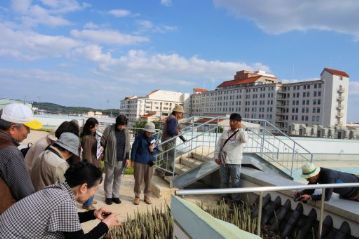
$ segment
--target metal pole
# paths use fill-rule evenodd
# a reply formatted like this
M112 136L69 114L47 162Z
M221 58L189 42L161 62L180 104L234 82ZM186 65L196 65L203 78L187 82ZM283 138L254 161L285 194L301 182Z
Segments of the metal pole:
M263 192L260 192L259 199L258 219L257 226L257 235L260 236L261 230L261 222L262 214L263 198Z
M325 192L325 188L322 188L321 202L320 211L319 229L319 238L321 238L322 234L322 229L324 217L324 206Z
M292 152L292 160L290 172L291 172L291 177L293 173L294 160L295 150L295 148L296 144L294 143L293 149Z

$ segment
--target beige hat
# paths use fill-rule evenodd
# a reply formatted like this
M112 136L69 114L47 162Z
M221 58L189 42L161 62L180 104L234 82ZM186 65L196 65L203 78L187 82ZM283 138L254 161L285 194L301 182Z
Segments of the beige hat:
M307 163L302 166L302 177L306 178L307 179L312 177L318 175L320 171L320 167L316 167L313 163Z
M175 112L184 113L184 111L183 106L179 105L175 105L174 109L172 110Z
M155 132L155 127L154 123L150 122L149 123L148 121L144 127L144 131L151 133L155 133L156 131Z

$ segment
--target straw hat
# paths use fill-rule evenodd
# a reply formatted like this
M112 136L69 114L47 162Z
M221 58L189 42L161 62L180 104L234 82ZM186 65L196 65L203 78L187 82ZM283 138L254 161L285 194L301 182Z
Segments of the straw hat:
M320 167L316 167L313 163L307 163L302 166L302 177L306 178L307 179L312 177L318 175L320 171Z
M184 113L184 111L183 106L179 105L175 105L174 109L172 110L175 112Z

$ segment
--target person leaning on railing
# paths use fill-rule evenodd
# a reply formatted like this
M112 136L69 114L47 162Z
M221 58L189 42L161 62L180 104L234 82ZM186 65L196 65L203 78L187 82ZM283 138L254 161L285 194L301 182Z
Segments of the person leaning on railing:
M359 179L356 175L344 172L334 170L316 166L312 163L307 163L302 166L302 176L308 181L308 185L315 184L325 184L348 183L355 183L359 182ZM342 198L350 200L359 201L359 187L347 187L345 188L329 188L325 190L325 201L329 201L333 193L333 192L339 194L341 199ZM322 195L313 195L315 189L309 189L299 192L295 192L294 197L295 201L303 201L303 202L311 200L316 201L320 200Z

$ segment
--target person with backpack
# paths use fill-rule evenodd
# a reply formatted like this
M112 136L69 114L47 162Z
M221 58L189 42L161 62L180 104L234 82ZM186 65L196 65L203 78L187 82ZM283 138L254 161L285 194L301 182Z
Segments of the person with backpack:
M221 188L240 187L240 177L241 163L243 156L243 147L247 140L247 137L245 131L241 122L242 118L240 114L236 113L231 113L229 120L230 129L224 131L218 140L215 151L214 155L215 161L220 167L220 182ZM222 198L226 201L238 202L240 194L232 194L231 197L225 196Z
M65 180L64 175L65 171L69 168L70 164L68 160L74 155L79 157L80 143L79 137L74 134L66 132L61 134L60 138L50 146L42 153L40 155L33 165L31 173L31 178L36 191L40 190L47 186L54 184L58 182L62 182Z
M74 120L70 121L65 121L60 124L56 130L54 135L50 134L49 134L42 138L38 140L35 144L31 146L25 156L25 162L28 170L31 175L32 166L34 161L36 161L40 154L43 152L52 144L58 139L60 138L61 134L67 132L75 134L77 136L79 136L79 128L78 123Z
M30 176L26 168L23 155L19 149L18 150L19 143L26 139L31 129L38 129L42 127L42 123L34 119L32 110L26 105L18 103L13 103L5 106L0 112L0 193L0 214L15 202L35 192Z

